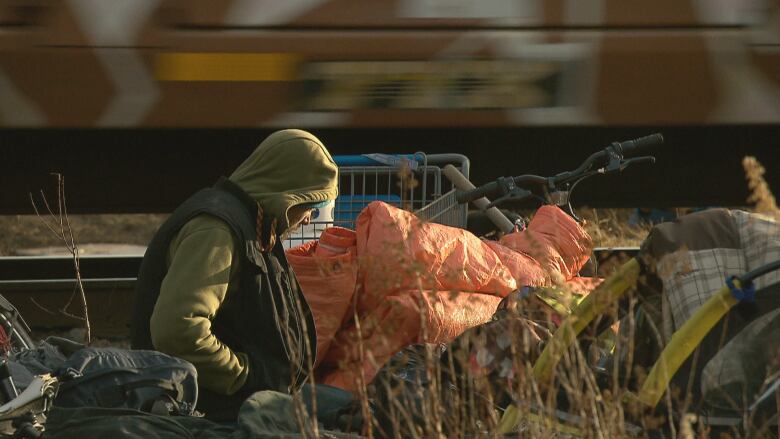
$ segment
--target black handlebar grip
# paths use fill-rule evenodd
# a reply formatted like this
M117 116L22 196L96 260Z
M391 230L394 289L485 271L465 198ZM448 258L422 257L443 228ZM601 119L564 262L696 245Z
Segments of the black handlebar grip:
M664 143L664 139L662 133L655 133L650 135L627 141L620 142L619 145L623 154L633 154L643 150L658 146Z
M476 188L472 190L464 191L460 191L456 192L456 201L459 203L465 203L473 201L491 194L497 190L498 186L497 182L492 182L485 185Z

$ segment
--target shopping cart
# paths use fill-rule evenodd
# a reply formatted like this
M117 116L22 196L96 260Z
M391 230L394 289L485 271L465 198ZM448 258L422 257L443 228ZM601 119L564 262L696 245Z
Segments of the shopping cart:
M311 224L302 227L284 242L285 248L291 248L312 240L316 240L324 229L333 225L354 229L357 216L372 201L383 201L396 207L415 212L421 219L455 227L466 228L467 205L455 202L455 188L449 180L443 177L442 168L447 165L453 165L468 178L470 162L466 156L458 154L427 154L418 152L413 154L394 155L382 154L348 155L333 156L339 168L339 195L335 202L314 211Z

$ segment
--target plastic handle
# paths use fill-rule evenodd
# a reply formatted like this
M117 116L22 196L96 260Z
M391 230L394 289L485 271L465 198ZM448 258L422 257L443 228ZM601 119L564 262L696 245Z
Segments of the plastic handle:
M658 146L662 145L664 142L664 136L660 133L655 133L650 135L627 141L621 142L620 141L619 146L623 154L632 154Z
M387 166L387 164L373 158L369 155L337 155L333 156L334 162L339 166ZM410 154L400 154L398 155L388 155L388 157L392 157L414 161L418 161L419 157L418 155Z

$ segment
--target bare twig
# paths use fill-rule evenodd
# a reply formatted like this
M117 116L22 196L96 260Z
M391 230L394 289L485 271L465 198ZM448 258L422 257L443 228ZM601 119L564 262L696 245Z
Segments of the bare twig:
M63 308L59 310L61 314L84 321L85 331L85 341L88 345L91 340L91 331L86 296L81 275L79 258L80 250L76 242L67 212L64 184L64 177L58 173L52 173L57 179L57 213L53 211L43 190L39 191L42 203L48 214L48 219L41 214L34 197L30 193L30 199L35 213L45 226L59 239L63 242L65 247L72 256L76 280L76 287L73 294ZM80 296L83 316L77 316L67 311L77 290ZM39 304L35 304L42 308Z
M56 314L50 310L37 302L33 297L29 297L29 300L36 306L43 311L49 314L54 315Z

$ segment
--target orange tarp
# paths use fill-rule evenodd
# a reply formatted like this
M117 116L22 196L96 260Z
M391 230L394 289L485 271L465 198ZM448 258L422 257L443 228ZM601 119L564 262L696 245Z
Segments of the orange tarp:
M381 202L372 202L359 216L355 232L341 228L326 229L318 241L288 251L288 258L314 315L318 339L319 382L353 390L357 388L361 370L363 382L370 382L378 370L392 355L410 343L448 342L467 329L489 320L501 298L524 285L541 286L564 282L573 278L588 258L592 244L586 232L570 217L556 207L546 206L539 209L526 230L506 235L498 242L484 241L465 230L421 221L413 214Z

